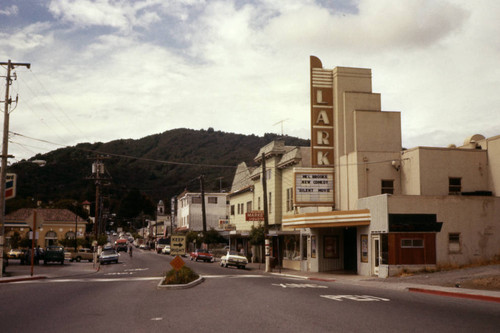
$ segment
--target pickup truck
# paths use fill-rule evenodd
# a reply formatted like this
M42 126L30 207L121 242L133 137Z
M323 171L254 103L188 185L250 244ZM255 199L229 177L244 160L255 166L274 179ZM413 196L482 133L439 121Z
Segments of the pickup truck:
M82 260L87 260L90 262L92 262L94 258L94 254L91 249L87 248L81 248L75 252L74 250L66 252L65 260L66 259L67 259L71 262L76 261L76 262L80 262Z

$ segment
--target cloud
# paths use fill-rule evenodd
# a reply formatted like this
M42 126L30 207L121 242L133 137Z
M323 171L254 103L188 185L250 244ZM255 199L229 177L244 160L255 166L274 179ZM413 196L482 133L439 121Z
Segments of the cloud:
M46 23L34 23L22 29L13 32L5 33L0 32L0 48L4 48L13 52L19 51L28 52L37 48L43 47L49 43L51 43L53 37L51 32L46 31L50 28L50 24Z
M4 9L0 9L0 15L11 16L15 16L18 14L19 10L17 6L16 5L12 5L10 6L9 6Z
M25 81L19 83L21 98L19 108L10 120L14 130L31 136L68 144L86 141L107 141L120 138L136 138L178 127L205 128L248 134L254 133L281 132L280 120L288 119L282 124L286 134L309 138L309 55L317 55L327 69L337 66L367 67L372 69L373 92L381 93L383 110L402 112L403 142L404 146L460 144L466 136L477 133L495 135L498 130L492 123L500 103L498 57L500 41L496 22L500 19L500 4L482 0L471 3L464 0L448 1L413 0L401 1L377 0L339 1L294 0L279 2L271 0L239 1L214 1L192 0L179 1L145 0L139 1L61 0L49 2L47 19L32 18L29 24L22 24L0 35L0 56L32 62L32 72L20 75Z
M58 0L52 1L49 5L49 11L58 19L76 26L84 28L94 26L99 26L115 28L122 33L129 33L136 27L147 27L159 21L159 17L155 12L151 11L157 3L148 1L135 1L131 2L127 1L95 0Z

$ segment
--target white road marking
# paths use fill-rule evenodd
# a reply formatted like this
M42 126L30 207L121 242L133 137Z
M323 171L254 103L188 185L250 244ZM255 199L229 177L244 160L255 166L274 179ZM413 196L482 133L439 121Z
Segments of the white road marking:
M343 299L347 299L348 300L364 302L375 301L390 301L390 299L383 298L374 296L364 295L320 295L320 298L321 297L337 301L343 301Z
M161 317L154 317L156 318L151 318L151 321L160 321L164 319Z
M327 288L329 287L315 284L306 284L288 283L282 283L280 284L271 284L274 286L279 286L283 288Z
M264 275L202 275L203 278L260 278L265 277Z

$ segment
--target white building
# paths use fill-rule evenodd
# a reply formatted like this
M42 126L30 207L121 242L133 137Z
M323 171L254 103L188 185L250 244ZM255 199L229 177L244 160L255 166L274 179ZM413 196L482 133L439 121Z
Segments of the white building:
M201 193L185 192L177 196L177 230L180 231L186 230L197 231L203 231L202 198ZM227 220L228 211L227 198L227 193L205 193L205 204L206 226L206 230L210 230L212 228L219 229L221 222Z

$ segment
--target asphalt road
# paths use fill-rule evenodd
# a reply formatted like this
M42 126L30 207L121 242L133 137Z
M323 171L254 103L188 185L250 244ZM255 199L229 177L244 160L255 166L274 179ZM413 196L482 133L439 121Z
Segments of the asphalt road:
M53 270L81 269L82 273L42 280L4 284L0 285L1 310L0 315L0 331L5 332L227 332L446 332L497 332L500 325L500 305L496 303L405 292L395 290L303 280L264 274L256 271L231 268L222 268L216 263L191 262L186 259L186 264L205 277L205 282L191 289L173 290L158 289L159 275L170 269L169 262L172 257L139 250L135 250L132 258L122 251L119 264L103 265L98 273L89 273L89 263L74 263L62 266L58 265L48 268Z

